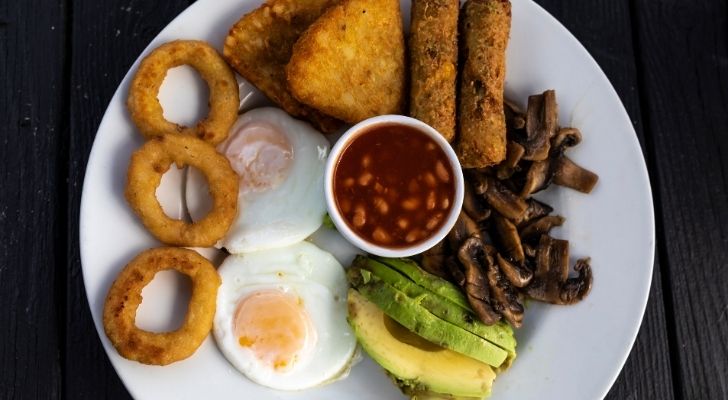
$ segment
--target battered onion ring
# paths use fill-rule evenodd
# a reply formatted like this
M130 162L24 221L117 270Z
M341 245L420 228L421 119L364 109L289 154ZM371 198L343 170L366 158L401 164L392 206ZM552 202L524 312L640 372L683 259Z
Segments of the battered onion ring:
M180 248L155 248L143 252L134 258L120 273L109 290L104 307L103 322L106 334L121 356L146 364L165 365L187 358L195 352L211 330L216 307L217 290L221 283L221 279L210 262L194 251ZM161 333L148 332L137 328L135 324L136 312L142 301L142 290L154 277L157 272L172 269L190 277L192 284L192 293L183 326L176 331Z
M236 216L239 177L232 169L227 158L217 153L212 145L190 136L167 135L150 139L132 155L128 170L125 194L127 201L146 227L154 236L165 244L188 247L211 247L226 234ZM194 223L189 223L168 217L163 210L156 196L156 189L160 184L162 176L174 161L179 167L190 165L199 169L206 177L213 202L213 209L202 219Z
M127 106L134 122L144 137L149 138L171 133L195 136L213 144L218 144L226 138L232 125L236 120L240 102L238 85L233 72L216 50L204 41L187 41L179 40L163 44L143 59L132 82L127 101ZM209 115L194 127L186 127L168 121L164 118L162 107L157 97L160 88L168 70L181 65L188 65L196 69L209 87L210 99L210 108Z

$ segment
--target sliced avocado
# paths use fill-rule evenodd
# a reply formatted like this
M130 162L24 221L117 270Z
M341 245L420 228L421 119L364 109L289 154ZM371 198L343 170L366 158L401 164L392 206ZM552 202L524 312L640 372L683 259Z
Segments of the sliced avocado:
M404 293L409 297L418 300L422 306L438 317L483 338L507 351L510 358L515 358L516 341L511 326L504 322L490 326L483 324L472 312L469 307L465 308L416 284L394 269L373 259L362 257L355 263L355 267L349 270L350 276L358 273L356 268L363 268L371 272L385 282Z
M362 295L382 309L384 313L405 327L428 341L468 356L497 368L502 365L509 355L507 351L484 339L453 324L437 317L421 305L417 298L413 299L382 280L375 277L367 283L355 287Z
M413 391L404 391L405 394L409 396L411 400L482 400L482 397L472 397L454 396L447 394L436 393L428 391L419 391L415 390Z
M468 398L481 398L490 394L492 383L496 375L490 366L474 359L426 342L389 318L377 306L355 290L350 289L348 297L349 321L359 342L367 353L390 374L404 392L413 395L417 393L428 394L433 396L437 393Z
M372 258L395 269L413 281L418 285L423 287L441 296L446 298L454 303L466 308L470 308L469 302L459 287L435 275L429 273L423 270L413 261L406 259L400 259L377 257Z

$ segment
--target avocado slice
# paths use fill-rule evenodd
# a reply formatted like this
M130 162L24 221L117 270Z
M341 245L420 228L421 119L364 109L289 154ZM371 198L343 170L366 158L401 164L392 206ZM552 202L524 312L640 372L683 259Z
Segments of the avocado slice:
M482 397L473 397L453 396L448 394L444 394L426 391L416 391L418 390L408 391L407 390L403 392L413 400L482 400Z
M437 317L421 305L418 298L413 299L382 280L371 275L369 271L361 270L363 275L370 275L371 279L368 282L355 287L362 295L382 309L384 313L405 327L428 341L468 356L497 368L502 365L509 355L507 351L484 339L453 324Z
M439 318L456 325L500 347L509 353L509 359L515 358L516 341L511 326L504 322L490 326L483 324L472 312L469 307L463 307L416 284L394 269L371 258L361 257L354 262L354 268L349 270L350 280L355 281L360 273L357 268L368 270L385 282L404 293L411 298L416 298L422 306Z
M415 262L408 259L401 259L377 257L372 258L400 272L418 285L427 289L447 299L456 304L469 309L470 305L467 299L459 287L435 275L429 273L421 269Z
M384 314L381 309L351 288L348 295L349 321L359 342L367 353L390 374L403 391L411 395L419 393L435 396L439 394L470 398L482 398L489 395L496 375L492 368L486 364L453 351L428 343L399 325Z

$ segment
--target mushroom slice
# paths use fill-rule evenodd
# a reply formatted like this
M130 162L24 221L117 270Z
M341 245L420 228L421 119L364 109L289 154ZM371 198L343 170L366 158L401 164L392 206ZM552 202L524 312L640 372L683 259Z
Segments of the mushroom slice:
M475 222L480 222L486 219L490 216L490 210L486 206L482 198L475 193L473 188L470 183L466 180L464 185L465 189L464 192L463 209Z
M487 280L483 266L483 261L488 262L483 243L478 237L469 237L459 249L457 256L464 270L464 283L463 288L470 304L478 317L484 324L489 325L495 324L501 319L501 315L494 309Z
M516 142L512 141L507 142L506 159L496 167L496 175L498 179L503 180L510 178L518 167L518 164L525 153L524 147Z
M540 95L534 95L529 97L526 115L526 126L527 137L523 145L525 152L523 159L527 160L538 161L545 160L549 154L551 137L555 135L558 119L558 108L555 96L555 91L551 90L547 90Z
M470 218L465 212L461 211L455 224L447 236L448 241L451 249L459 249L462 243L470 237L476 237L480 238L481 233L477 223Z
M537 252L536 247L532 246L526 242L522 242L522 246L524 250L524 252L527 258L526 259L526 266L529 267L529 259L534 259L536 256Z
M526 287L531 281L533 277L533 272L530 270L507 260L498 253L496 257L497 262L502 272L512 285L518 288Z
M518 105L504 98L504 112L506 119L507 128L509 132L513 130L522 130L525 126L525 115L520 111L521 109Z
M568 275L568 242L551 238L547 235L542 235L537 249L535 277L530 285L526 289L526 293L535 300L557 304L560 302L560 291L561 285L566 279Z
M547 204L531 198L526 199L527 208L521 219L518 222L518 227L521 228L533 220L537 219L550 214L553 210L553 208Z
M519 220L523 215L527 208L527 204L524 199L521 198L505 187L502 183L491 177L487 177L487 189L485 193L486 200L488 204L502 215L512 220Z
M488 282L493 298L497 304L497 309L508 322L515 328L520 328L522 324L524 309L517 294L506 278L501 273L499 267L489 259L487 274Z
M465 173L467 178L465 182L470 181L472 188L476 194L480 195L484 195L488 188L488 177L484 173L474 169L469 169L465 171Z
M573 304L584 298L590 291L593 279L588 259L578 260L575 267L578 277L568 278L568 241L554 239L546 235L542 235L537 252L537 264L535 276L531 284L527 286L526 293L535 300L563 305Z
M577 145L581 142L582 138L581 132L577 128L568 127L566 128L561 128L551 140L551 155L561 155L568 149Z
M588 295L591 289L593 278L592 272L590 264L590 258L577 260L574 268L578 275L577 277L569 278L562 286L560 296L561 304L567 305L576 303L580 301Z
M511 221L496 214L493 219L498 236L498 240L505 253L513 260L519 263L523 262L525 258L524 251L521 244L521 240L517 228Z
M560 216L544 216L529 223L522 227L520 231L520 237L522 241L527 242L534 241L544 235L549 233L554 227L563 225L565 219Z
M457 260L456 256L452 255L445 258L445 265L450 275L453 279L453 282L462 287L464 287L465 283L465 277L462 266L460 264Z
M558 185L568 187L584 193L590 193L593 188L596 184L598 180L598 176L592 172L581 167L565 156L562 156L554 161L553 172L553 182Z
M445 264L446 252L445 240L439 242L434 246L423 253L422 254L420 262L421 267L426 271L445 279L450 280L450 275Z
M520 197L525 198L532 194L547 188L551 181L553 175L550 168L551 162L549 159L539 161L534 161L529 168L526 177L525 182L521 191Z
M553 238L547 235L542 235L539 242L536 259L537 263L536 276L538 278L560 283L566 280L568 276L569 246L568 241Z

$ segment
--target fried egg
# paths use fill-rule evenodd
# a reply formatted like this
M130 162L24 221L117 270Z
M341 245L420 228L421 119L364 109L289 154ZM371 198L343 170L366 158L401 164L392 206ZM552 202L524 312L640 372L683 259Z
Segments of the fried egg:
M216 312L213 332L219 348L232 365L254 382L271 388L283 390L300 390L330 382L347 374L356 353L356 339L347 322L347 283L344 270L332 255L307 242L301 242L287 247L229 256L219 268L222 283L218 291Z
M323 175L330 144L325 137L306 123L293 118L280 109L267 107L252 110L241 115L233 127L227 140L218 145L218 151L227 157L232 167L240 177L239 214L220 245L235 254L286 246L303 240L319 228L322 222L326 206L323 188ZM207 184L202 174L195 169L189 169L185 194L188 210L193 221L202 218L211 207L210 198L203 195L207 192Z

